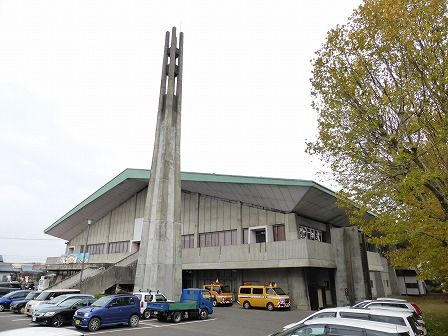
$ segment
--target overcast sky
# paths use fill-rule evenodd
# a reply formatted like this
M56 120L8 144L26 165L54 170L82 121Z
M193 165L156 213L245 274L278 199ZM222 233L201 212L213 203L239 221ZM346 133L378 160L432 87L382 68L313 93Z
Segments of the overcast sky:
M316 115L310 106L311 59L324 40L328 30L345 21L361 0L322 0L262 1L258 0L194 1L126 1L0 0L0 144L2 161L0 167L0 252L6 261L45 261L45 256L57 256L65 251L64 241L43 234L43 230L126 168L150 168L153 146L165 32L175 25L185 33L181 157L181 171L315 180L331 188L331 181L316 174L322 163L304 153L305 140L312 140L316 133Z

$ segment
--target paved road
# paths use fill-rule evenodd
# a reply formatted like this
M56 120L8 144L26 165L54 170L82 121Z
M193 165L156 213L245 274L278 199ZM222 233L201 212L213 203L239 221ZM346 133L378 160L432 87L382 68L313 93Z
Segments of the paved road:
M85 332L89 335L104 334L127 335L138 336L142 335L149 336L192 336L213 335L220 336L235 335L254 336L267 335L287 324L298 320L310 314L312 312L300 311L275 311L271 312L264 310L253 309L247 310L242 309L237 305L230 307L217 307L212 315L206 320L200 320L186 321L176 324L165 322L160 322L155 319L146 320L142 320L137 328L121 327L123 326L103 328L94 333ZM35 325L27 316L6 312L0 312L0 331L27 327L40 328L49 328ZM64 328L75 329L71 325Z

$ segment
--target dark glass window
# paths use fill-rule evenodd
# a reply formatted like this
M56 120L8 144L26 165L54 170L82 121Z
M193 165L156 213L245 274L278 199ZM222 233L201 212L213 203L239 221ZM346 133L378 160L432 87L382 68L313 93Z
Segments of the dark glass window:
M253 288L252 293L253 294L263 294L263 288Z
M250 294L251 292L251 288L243 287L245 288L240 288L240 294Z
M112 254L113 253L125 253L129 251L129 241L120 241L118 242L110 242L108 246L108 253Z
M237 230L227 230L225 231L220 231L204 233L199 233L199 247L212 247L216 246L237 245Z

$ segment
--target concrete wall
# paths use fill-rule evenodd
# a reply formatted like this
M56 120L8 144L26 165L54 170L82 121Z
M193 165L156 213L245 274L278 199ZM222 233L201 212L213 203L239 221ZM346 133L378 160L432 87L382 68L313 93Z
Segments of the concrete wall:
M371 283L372 287L372 295L374 298L379 297L383 297L392 295L393 291L393 278L391 281L389 271L389 266L387 260L378 253L371 252L367 252Z
M293 241L283 241L267 243L262 243L213 247L183 249L182 253L183 269L228 269L297 267L312 267L335 268L336 264L333 254L333 250L330 244L302 239Z

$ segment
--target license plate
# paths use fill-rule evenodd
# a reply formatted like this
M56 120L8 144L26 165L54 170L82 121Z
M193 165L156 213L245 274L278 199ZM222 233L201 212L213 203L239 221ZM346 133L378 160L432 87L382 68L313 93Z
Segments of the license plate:
M32 321L36 321L36 317L34 315L32 318Z
M75 320L75 325L80 325L81 321L78 319Z

